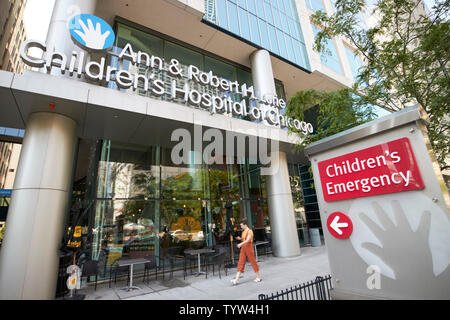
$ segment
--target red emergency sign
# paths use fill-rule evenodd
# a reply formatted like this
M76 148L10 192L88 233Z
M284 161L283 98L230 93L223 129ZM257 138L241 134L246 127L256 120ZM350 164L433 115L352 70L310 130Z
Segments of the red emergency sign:
M333 201L363 197L391 193L422 189L425 187L408 137L399 139L319 162L318 167L322 189L325 201Z

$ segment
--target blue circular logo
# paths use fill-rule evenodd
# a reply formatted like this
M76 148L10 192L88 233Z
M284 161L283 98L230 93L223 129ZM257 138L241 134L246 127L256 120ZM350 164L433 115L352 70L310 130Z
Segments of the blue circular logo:
M82 48L92 51L101 51L111 48L115 40L115 35L113 30L109 24L102 19L96 16L88 14L80 14L73 17L69 22L69 30L73 40L75 40Z

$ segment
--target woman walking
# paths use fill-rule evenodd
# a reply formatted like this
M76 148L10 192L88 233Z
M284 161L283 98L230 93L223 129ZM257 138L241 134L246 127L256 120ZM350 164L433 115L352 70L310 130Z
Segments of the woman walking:
M237 273L235 279L232 279L231 282L234 285L238 284L241 273L244 273L245 264L248 258L257 277L253 282L260 282L261 278L258 265L255 258L253 246L253 234L252 230L248 228L248 223L247 219L243 219L240 221L240 225L243 230L241 237L236 237L237 240L243 241L236 246L241 249L237 269Z

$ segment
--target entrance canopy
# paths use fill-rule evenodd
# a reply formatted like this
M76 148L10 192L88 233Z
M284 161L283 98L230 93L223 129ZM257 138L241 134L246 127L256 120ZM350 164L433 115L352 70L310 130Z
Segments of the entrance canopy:
M285 152L289 162L307 162L303 155L294 152L294 146L299 137L284 130L220 114L211 114L207 111L126 92L119 91L63 77L57 77L38 72L28 71L21 75L0 71L0 98L3 103L0 126L24 129L29 115L35 112L53 112L67 116L75 120L78 125L78 134L79 138L104 139L146 145L158 145L172 148L178 141L171 142L172 132L177 129L186 129L194 139L194 126L201 126L204 131L209 128L219 129L225 138L227 132L238 137L258 137L279 142L279 150Z

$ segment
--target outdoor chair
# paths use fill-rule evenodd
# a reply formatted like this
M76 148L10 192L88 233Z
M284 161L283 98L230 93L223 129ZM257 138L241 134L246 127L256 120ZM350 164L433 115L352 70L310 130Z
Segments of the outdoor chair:
M149 274L150 270L155 270L155 280L157 280L158 271L157 260L155 256L153 255L148 255L143 258L147 260L149 262L144 264L144 270L143 281L144 283L147 278L147 284L149 281Z
M117 279L117 275L120 275L127 274L127 283L129 282L130 276L130 272L129 274L130 269L129 266L119 266L115 265L111 267L110 272L109 287L111 287L112 273L114 273L114 283L116 284ZM120 258L116 260L118 261L121 260L126 260L126 258Z
M269 238L266 232L265 228L255 228L254 231L254 240L255 242L259 241L264 242L268 242L259 246L262 246L264 250L264 254L267 255L267 251L270 246L270 249L272 245L271 242L271 238Z
M184 270L184 279L186 278L187 270L187 264L189 261L189 267L191 271L191 275L193 274L192 269L192 262L196 263L198 258L197 255L194 255L184 252L184 264L183 262Z
M168 248L161 248L159 260L160 264L160 269L161 267L161 262L162 260L163 281L165 277L165 270L166 262L168 262L170 270L170 278L172 278L175 265L177 261L182 261L184 260L184 256L179 253L183 249L180 247L172 247Z
M206 246L205 249L210 249L215 251L210 253L205 253L200 256L203 258L203 264L207 269L207 266L210 262L211 258L215 256L218 253L219 247L215 246Z
M225 267L225 261L228 255L228 250L225 249L227 248L219 248L217 253L213 256L211 258L211 263L213 267L213 275L214 277L215 267L217 264L219 271L219 277L221 280L221 275L220 271L222 265L223 266L227 277L227 270Z
M97 287L98 273L98 261L89 260L85 262L84 262L82 266L82 270L81 281L80 286L82 283L83 276L84 277L88 277L87 280L88 283L89 281L89 277L91 276L95 276L95 291Z

